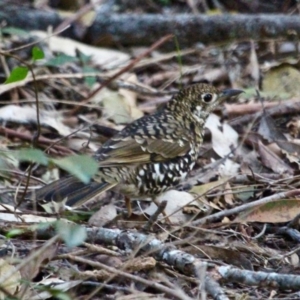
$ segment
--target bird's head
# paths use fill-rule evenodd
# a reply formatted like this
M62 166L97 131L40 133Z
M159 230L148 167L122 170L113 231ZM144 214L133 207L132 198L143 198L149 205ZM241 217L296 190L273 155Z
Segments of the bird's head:
M230 89L223 90L221 91L211 85L207 84L199 83L201 84L195 84L181 90L170 102L170 108L175 111L183 113L187 115L190 114L199 122L204 123L210 112L214 110L218 105L227 99L234 96L238 95L243 92L242 90Z

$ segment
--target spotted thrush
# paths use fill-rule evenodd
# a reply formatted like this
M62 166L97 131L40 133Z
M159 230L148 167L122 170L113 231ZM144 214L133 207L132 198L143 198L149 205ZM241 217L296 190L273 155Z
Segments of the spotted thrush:
M112 188L129 198L146 197L154 197L177 185L184 180L195 164L200 147L203 141L204 125L209 113L225 100L242 92L241 90L235 90L231 89L220 91L216 88L207 84L196 84L183 89L177 94L162 108L153 114L145 116L129 124L121 131L102 145L94 155L99 164L99 170L97 174L89 184L85 184L72 176L67 176L60 179L35 191L35 199L55 202L64 200L66 206L78 207L97 195Z

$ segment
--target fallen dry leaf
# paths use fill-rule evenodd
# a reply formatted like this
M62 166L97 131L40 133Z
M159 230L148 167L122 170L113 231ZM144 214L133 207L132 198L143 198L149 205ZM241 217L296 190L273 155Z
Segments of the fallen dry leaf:
M122 65L128 61L130 57L128 54L115 50L97 47L87 45L71 39L59 36L53 36L49 37L48 33L41 31L33 31L32 33L48 42L49 48L52 52L63 53L72 56L76 57L76 51L78 50L84 54L92 57L92 61L97 65L104 66L107 68L110 68Z
M20 289L21 285L21 276L20 271L14 271L16 270L15 266L14 266L10 264L5 260L1 258L0 261L0 278L4 277L8 274L13 273L10 277L1 284L2 287L11 294L14 295ZM7 295L0 291L0 299L7 299Z
M117 211L115 205L112 203L110 203L110 204L102 206L101 207L96 213L92 215L88 222L90 226L96 226L101 227L103 226L114 219L117 215Z
M9 121L20 124L37 124L37 111L35 106L25 106L9 105L0 108L0 120L4 122L8 122ZM40 118L40 124L43 126L47 126L56 130L59 134L63 136L68 135L72 132L70 128L64 125L62 121L63 119L60 112L54 111L46 111L39 108Z
M55 287L55 290L58 291L65 292L76 286L78 286L81 282L82 284L82 280L65 281L58 278L54 278L53 277L49 278L46 278L37 284L37 287L45 288L46 287ZM47 291L44 291L40 292L39 289L33 289L31 290L32 294L29 299L28 297L27 299L36 300L40 300L44 299L53 298L53 294Z
M222 124L219 117L218 116L214 114L210 114L205 124L205 127L209 129L211 133L212 137L212 145L213 149L220 157L224 157L232 152L232 149L236 148L238 145L238 138L239 138L238 134L230 125L226 123Z
M194 205L199 206L200 204L196 202L194 196L191 194L186 192L173 190L170 190L157 197L156 201L159 203L162 201L167 200L167 205L164 211L168 217L171 222L176 223L182 223L186 222L193 217L183 213L182 210L184 206L193 204ZM157 209L155 202L151 202L150 206L146 208L143 212L151 216ZM158 219L161 219L165 217L161 215Z
M42 251L40 251L40 254L35 258L29 261L28 262L20 271L21 274L23 279L30 280L37 276L41 267L42 267L42 263L46 261L51 261L51 260L54 256L56 253L57 249L57 245L50 245L52 246L48 247ZM39 248L35 248L27 255L29 256L37 251L39 251Z
M278 156L273 152L271 151L259 141L258 146L258 151L263 165L269 168L275 172L279 174L293 174L294 172L292 168L288 165Z
M295 218L300 212L300 199L282 199L282 200L264 204L244 211L237 216L234 221L239 223L256 222L279 223L284 222L288 222Z
M288 64L284 64L273 68L267 71L263 78L263 88L264 92L271 94L278 99L278 97L282 99L286 99L291 97L300 95L299 91L300 73L297 69Z

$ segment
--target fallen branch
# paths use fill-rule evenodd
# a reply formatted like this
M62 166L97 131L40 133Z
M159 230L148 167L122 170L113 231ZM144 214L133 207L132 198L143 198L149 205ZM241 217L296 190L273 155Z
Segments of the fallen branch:
M118 229L114 229L100 228L95 230L95 228L87 228L88 238L89 242L103 243L107 245L115 245L121 249L131 252L140 252L153 255L156 259L164 262L185 274L199 278L199 269L206 264L194 256L183 251L178 250L173 244L166 244L155 238L138 232L123 231ZM214 280L206 273L204 277L204 285L205 289L214 299L223 300L228 299L223 290L215 280Z
M225 110L224 114L230 118L236 117L239 116L243 116L259 112L261 113L263 110L263 106L265 107L264 108L270 109L274 107L277 107L277 111L284 110L286 106L288 108L286 109L295 110L295 115L300 109L300 104L299 106L300 100L298 96L297 98L293 98L289 100L283 101L283 100L268 102L264 102L263 105L261 103L236 104L225 104Z
M85 271L85 275L88 277L94 277L101 281L106 277L110 277L111 279L117 276L123 277L135 282L141 283L145 285L172 296L174 299L189 300L193 300L185 294L180 288L173 289L165 286L159 283L142 278L141 276L133 275L127 272L121 270L96 261L76 256L67 254L64 257L71 260L92 266L94 270L92 271ZM101 269L99 270L96 269Z
M294 99L290 101L286 101L273 107L270 107L266 108L266 113L271 116L286 115L291 114L295 114L299 113L300 109L300 103L299 99ZM238 129L241 125L253 122L253 120L257 120L257 121L262 117L264 113L262 109L259 110L259 111L253 114L245 114L242 116L229 121L228 123L232 126ZM229 111L228 113L232 113L232 110L231 112Z
M292 37L296 40L300 35L300 20L298 16L292 16L276 14L270 15L265 14L255 15L238 14L233 16L229 14L210 16L200 14L196 15L182 14L177 15L147 14L116 14L112 13L106 14L101 14L97 15L93 25L89 29L87 34L90 42L93 44L104 45L120 44L126 46L148 45L158 40L159 38L168 34L173 34L177 37L180 47L187 47L199 42L204 43L221 43L240 40L251 40L289 39Z
M228 281L232 282L236 282L248 285L249 286L262 286L264 287L269 286L273 288L275 287L281 289L290 290L288 289L296 290L300 290L300 276L296 275L285 274L281 274L273 272L269 273L259 271L257 272L235 268L228 266L222 266L218 268L219 274Z
M139 46L143 45L148 46L158 40L163 36L170 34L174 34L177 38L181 48L190 46L199 43L224 43L232 41L281 39L297 40L300 35L300 20L297 15L269 14L252 15L242 14L233 15L229 14L210 16L200 14L196 15L186 14L118 14L113 12L113 10L101 10L100 8L92 26L88 28L85 40L93 44L104 46L116 45L129 46ZM0 0L0 20L7 23L10 26L18 27L26 30L47 30L50 24L55 28L65 20L55 12L48 10L35 9L27 6L14 5L6 1ZM79 39L81 38L77 32L76 27L69 27L63 34L63 35ZM174 42L169 44L174 48Z

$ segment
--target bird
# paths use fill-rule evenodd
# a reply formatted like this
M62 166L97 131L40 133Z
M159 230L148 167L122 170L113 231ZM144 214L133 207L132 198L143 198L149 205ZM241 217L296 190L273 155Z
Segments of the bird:
M162 107L152 114L146 115L130 123L115 135L106 141L93 155L99 166L98 172L90 182L86 184L70 174L38 189L33 192L32 200L57 203L63 201L65 207L77 208L103 192L113 189L125 196L129 216L131 212L130 199L145 198L155 198L166 191L175 187L186 178L194 166L198 157L198 153L203 141L205 123L210 113L224 101L243 92L237 89L230 89L220 90L212 85L203 83L198 83L183 88L176 94Z

